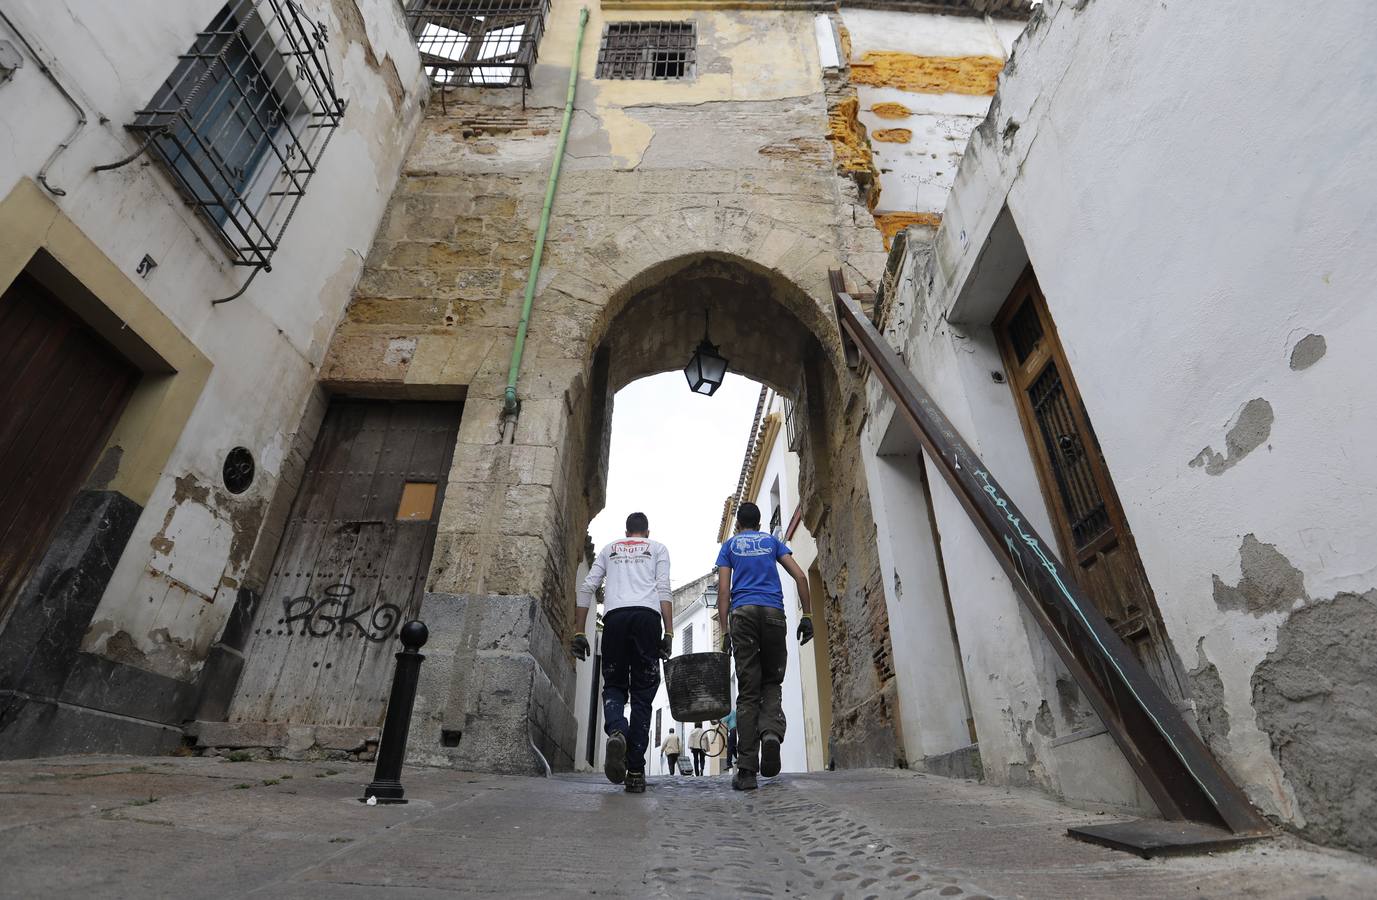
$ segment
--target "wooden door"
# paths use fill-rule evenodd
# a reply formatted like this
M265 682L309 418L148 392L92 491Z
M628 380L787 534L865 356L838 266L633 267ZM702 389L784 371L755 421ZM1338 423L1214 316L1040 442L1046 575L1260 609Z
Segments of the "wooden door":
M1022 276L995 323L995 331L1065 564L1075 573L1082 588L1122 639L1130 646L1153 678L1174 701L1184 698L1183 686L1152 592L1099 445L1090 422L1031 267Z
M229 717L234 722L278 722L346 726L381 726L401 624L418 616L461 410L460 404L336 400L328 410L280 544L245 652L245 669Z
M0 623L4 620L31 568L37 563L127 403L142 374L33 279L21 274L0 297Z

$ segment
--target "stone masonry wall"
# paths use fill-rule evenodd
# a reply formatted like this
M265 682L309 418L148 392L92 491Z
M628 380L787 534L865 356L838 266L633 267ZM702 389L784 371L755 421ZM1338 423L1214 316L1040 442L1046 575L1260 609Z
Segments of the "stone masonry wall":
M829 594L839 765L894 762L890 649L867 496L855 438L863 412L854 375L842 363L826 272L848 264L857 290L884 264L881 238L868 218L852 223L858 188L836 173L827 141L827 108L809 14L777 11L682 13L698 24L697 74L688 82L611 82L591 79L603 15L633 16L594 10L585 40L577 102L519 381L520 417L503 428L502 394L568 74L578 7L555 0L529 92L453 90L432 103L351 305L333 340L321 378L330 390L374 396L466 399L422 614L432 626L431 663L412 748L426 761L509 771L538 771L533 741L553 766L567 767L571 748L573 664L566 651L576 570L588 521L602 504L611 395L628 380L681 365L695 342L704 305L730 314L713 317L714 337L729 349L735 371L806 398L810 421L801 480Z

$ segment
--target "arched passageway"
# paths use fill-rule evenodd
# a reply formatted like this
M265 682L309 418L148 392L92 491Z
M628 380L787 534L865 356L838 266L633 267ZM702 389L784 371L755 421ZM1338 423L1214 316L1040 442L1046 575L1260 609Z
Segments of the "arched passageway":
M819 567L828 600L816 614L826 617L834 719L832 755L840 765L893 764L903 761L894 721L892 650L883 598L878 592L878 563L865 478L858 461L855 422L847 424L860 405L848 402L857 385L838 355L834 326L818 301L781 274L733 254L710 252L672 258L642 272L610 298L593 332L585 410L576 410L572 418L588 427L570 430L565 457L583 477L569 479L562 503L568 522L564 583L573 584L588 523L601 510L605 495L614 396L620 388L640 378L681 368L704 332L705 315L711 323L711 338L730 362L731 377L751 378L790 398L801 412L799 491L806 500L803 517L819 546ZM551 618L569 616L573 592L562 592L565 603ZM703 483L703 492L716 498L725 486ZM666 472L664 477L693 478L693 473Z

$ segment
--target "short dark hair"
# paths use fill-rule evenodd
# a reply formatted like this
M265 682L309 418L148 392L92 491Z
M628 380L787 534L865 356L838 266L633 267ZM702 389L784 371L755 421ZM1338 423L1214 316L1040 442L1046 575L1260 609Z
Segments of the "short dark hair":
M745 502L738 507L736 515L736 520L739 526L750 529L758 529L761 521L761 513L759 508L756 504L749 502Z
M625 530L629 534L646 534L649 530L648 518L644 513L638 512L634 512L627 517Z

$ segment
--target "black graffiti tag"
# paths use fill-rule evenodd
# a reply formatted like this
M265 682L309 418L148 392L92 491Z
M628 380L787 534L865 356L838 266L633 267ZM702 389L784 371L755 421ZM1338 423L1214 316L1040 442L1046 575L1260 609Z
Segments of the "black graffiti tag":
M363 605L351 610L351 600L356 588L345 584L334 584L325 588L321 600L305 595L283 600L284 622L288 634L324 638L337 633L342 637L359 635L373 642L384 642L394 634L402 616L402 610L396 604L380 603L375 606ZM300 623L300 630L296 630L295 623Z

